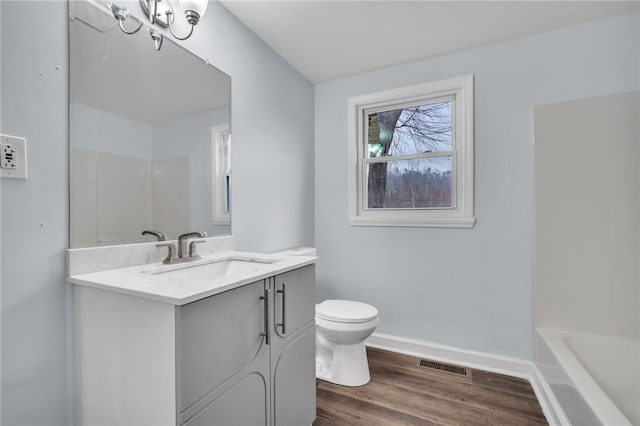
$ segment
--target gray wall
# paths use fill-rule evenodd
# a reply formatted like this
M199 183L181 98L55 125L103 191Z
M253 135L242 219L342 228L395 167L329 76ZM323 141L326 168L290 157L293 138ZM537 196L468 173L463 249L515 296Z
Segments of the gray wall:
M65 251L68 239L68 195L67 104L68 88L66 23L68 18L66 4L59 2L4 2L0 3L2 10L2 94L2 132L27 138L28 181L2 180L2 189L2 377L2 424L67 424L68 410L67 293L64 279ZM23 16L29 16L29 26L20 21Z
M316 162L316 245L320 259L317 270L319 298L350 298L371 303L379 308L381 321L377 332L491 353L528 359L533 358L532 317L532 157L530 130L531 109L534 105L638 89L638 14L632 14L502 43L485 46L435 58L383 69L317 85L315 90ZM347 222L347 152L346 103L347 97L457 76L475 74L475 199L476 227L470 230L454 229L350 227Z
M153 125L116 114L83 104L75 102L70 105L70 117L73 124L69 130L73 148L81 148L89 150L104 152L143 159L153 159Z
M2 133L27 137L29 181L2 181L2 312L2 408L2 425L70 425L72 417L70 379L73 366L67 329L72 326L68 288L64 282L64 255L68 240L68 114L67 110L68 76L67 3L62 1L1 1L2 103ZM274 250L313 242L313 86L217 3L211 3L195 33L184 45L233 77L232 123L234 135L233 231L241 249ZM130 10L139 11L138 2L130 2ZM24 24L24 16L29 16L29 25Z
M2 270L1 253L2 243L1 245L2 237L2 228L0 225L0 381L2 376L2 341L1 337L2 333L2 317L1 313L2 299ZM2 417L2 387L0 382L0 424ZM2 97L0 92L0 131L2 128ZM2 76L2 56L0 53L0 90L1 92ZM2 185L0 185L0 223L1 225L2 213L1 215L2 197ZM2 46L2 36L1 25L0 28L0 50ZM2 7L0 7L0 26L2 22Z

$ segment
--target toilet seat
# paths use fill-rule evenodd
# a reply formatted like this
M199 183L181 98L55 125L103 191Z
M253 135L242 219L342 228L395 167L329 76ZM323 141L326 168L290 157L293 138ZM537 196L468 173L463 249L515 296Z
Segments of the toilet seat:
M322 302L316 305L316 318L328 321L343 323L362 323L371 321L377 319L378 313L376 308L365 303L347 300L331 299Z

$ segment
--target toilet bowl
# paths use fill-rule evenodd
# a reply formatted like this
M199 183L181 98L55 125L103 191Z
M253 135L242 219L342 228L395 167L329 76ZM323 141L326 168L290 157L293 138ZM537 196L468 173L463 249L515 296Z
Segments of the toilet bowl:
M377 309L370 305L356 301L329 299L316 305L316 377L337 384L347 386L360 386L370 382L370 376L364 340L372 334L379 322Z

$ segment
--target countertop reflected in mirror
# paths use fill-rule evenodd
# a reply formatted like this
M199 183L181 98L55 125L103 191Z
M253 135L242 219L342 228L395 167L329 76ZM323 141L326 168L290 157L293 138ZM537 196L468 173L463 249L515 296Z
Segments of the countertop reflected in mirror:
M151 235L142 236L142 230L156 230L167 234L169 239L193 230L205 231L210 235L229 235L231 230L230 211L230 114L231 78L167 38L157 52L145 26L133 36L123 33L104 2L72 1L70 5L70 183L71 206L70 247L77 248L154 241Z

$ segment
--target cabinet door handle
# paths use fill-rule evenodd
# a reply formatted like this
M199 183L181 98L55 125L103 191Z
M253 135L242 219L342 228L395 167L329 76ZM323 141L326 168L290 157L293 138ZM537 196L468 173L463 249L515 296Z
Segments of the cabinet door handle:
M265 337L265 344L268 345L270 344L270 340L269 321L269 307L270 289L266 287L264 291L264 296L261 296L260 299L263 300L264 306L264 333L260 334Z
M283 282L281 290L277 290L277 293L282 294L282 322L277 324L277 326L280 326L283 334L286 334L286 290L287 284Z

